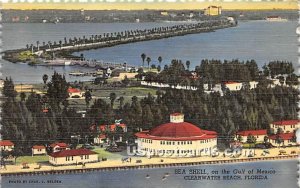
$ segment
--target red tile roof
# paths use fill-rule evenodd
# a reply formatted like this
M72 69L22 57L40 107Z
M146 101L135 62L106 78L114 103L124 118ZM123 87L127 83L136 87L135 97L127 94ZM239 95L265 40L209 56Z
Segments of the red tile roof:
M9 140L4 140L0 141L0 146L14 146L14 143Z
M239 84L239 82L229 81L225 82L223 83L225 84Z
M174 123L170 122L171 123L166 123L158 126L147 132L140 132L135 134L137 137L142 138L146 138L154 140L183 140L181 141L188 140L203 140L217 137L217 133L215 131L211 131L203 130L198 127L197 126L187 122Z
M52 148L56 146L58 146L62 148L65 148L69 146L65 143L61 143L63 142L59 143L54 143L49 146L52 147Z
M81 92L79 89L75 88L68 88L68 93L77 93Z
M111 125L102 125L98 126L98 128L100 131L104 131L108 129L109 130L112 132L114 132L118 126L124 129L125 128L127 127L126 124L113 124ZM94 125L90 127L90 130L95 130L95 127L97 126Z
M170 114L170 116L180 116L184 114L181 113L174 113Z
M98 138L103 139L107 138L106 137L106 135L102 134L100 134Z
M269 139L276 140L277 139L277 135L278 136L284 140L290 140L296 135L293 133L284 133L280 134L269 136Z
M41 145L35 145L31 148L36 149L45 149L45 146Z
M284 126L287 125L295 125L300 122L300 120L283 120L281 121L274 122L271 124Z
M73 156L88 155L97 154L96 152L86 149L74 149L70 150L65 150L57 152L51 153L50 156L55 157L62 157Z
M265 129L261 130L253 130L241 131L236 134L238 135L244 136L255 135L267 135L267 130Z

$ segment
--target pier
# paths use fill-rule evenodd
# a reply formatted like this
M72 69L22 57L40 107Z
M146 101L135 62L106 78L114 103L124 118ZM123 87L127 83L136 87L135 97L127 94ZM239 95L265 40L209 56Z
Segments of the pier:
M153 29L140 29L120 32L108 33L104 33L100 35L93 35L89 37L85 37L79 38L75 37L68 40L65 37L64 41L61 40L57 42L50 42L50 41L46 44L44 41L42 46L38 40L36 45L31 44L26 46L26 48L10 50L3 52L3 59L12 62L24 62L24 57L20 59L20 54L23 52L30 52L34 56L30 58L34 58L42 56L44 54L51 54L55 53L59 58L68 58L73 56L72 53L75 52L94 49L102 48L131 43L138 42L147 41L186 35L190 34L194 34L206 32L212 32L216 30L235 26L238 24L234 21L224 18L220 18L222 19L204 21L196 23L175 25L174 26L151 28Z

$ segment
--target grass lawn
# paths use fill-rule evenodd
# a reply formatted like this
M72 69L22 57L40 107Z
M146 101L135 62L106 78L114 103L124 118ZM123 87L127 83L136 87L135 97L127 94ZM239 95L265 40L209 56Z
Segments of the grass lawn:
M37 156L26 156L18 157L17 160L17 164L26 163L33 163L44 162L48 162L49 158L48 155L39 155Z
M106 152L104 148L96 148L91 151L93 151L97 153L98 153L99 158L105 157L104 158L112 159L121 158L122 156L118 153L112 153L107 151Z

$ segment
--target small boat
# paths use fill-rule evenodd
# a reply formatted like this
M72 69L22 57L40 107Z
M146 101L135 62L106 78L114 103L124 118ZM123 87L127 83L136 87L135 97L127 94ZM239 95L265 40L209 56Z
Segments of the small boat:
M162 181L166 180L166 176L163 176L162 179Z
M165 177L168 177L169 175L169 173L165 173Z
M147 173L146 178L149 179L150 177L149 173L148 175Z

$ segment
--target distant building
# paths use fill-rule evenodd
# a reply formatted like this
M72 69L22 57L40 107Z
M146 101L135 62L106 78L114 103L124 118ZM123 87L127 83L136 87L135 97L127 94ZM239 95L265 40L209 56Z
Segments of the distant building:
M68 150L69 148L69 147L66 143L60 142L58 143L54 143L50 145L50 147L53 153L54 152L58 152L64 150Z
M94 143L100 145L105 144L107 141L106 136L103 134L99 134L98 136L94 138Z
M274 133L277 133L277 130L280 128L281 129L283 133L292 133L298 129L300 128L300 120L283 120L281 121L277 121L270 124L270 128L274 130Z
M46 153L46 147L42 145L34 145L32 148L32 155L45 155Z
M119 119L115 124L107 125L100 125L98 126L94 125L90 127L91 130L96 132L99 133L95 138L94 136L94 143L97 144L101 145L102 144L112 142L110 141L113 141L106 137L104 133L109 132L114 133L118 132L117 131L118 128L121 132L119 133L125 133L127 132L127 128L126 124L121 124ZM123 140L122 134L120 134L119 136L118 134L118 139L113 140L116 142L122 142Z
M249 136L253 135L256 140L256 142L264 142L265 135L266 137L267 135L267 130L265 129L261 130L253 130L241 131L237 133L236 134L236 138L241 137L241 142L247 142L248 136Z
M80 98L84 96L84 91L83 93L80 89L74 88L69 88L68 91L69 97L72 98Z
M297 145L296 139L295 136L296 136L295 133L281 133L283 134L278 134L270 136L269 137L269 142L274 146L293 146Z
M231 91L238 91L242 89L243 85L243 83L237 82L227 81L229 82L226 82L224 83L225 87L229 89Z
M98 155L96 152L88 150L89 149L74 149L70 150L65 150L49 154L49 163L55 166L65 165L82 164L94 162L98 162Z
M158 126L154 128L149 131L145 131L139 132L135 134L137 138L138 151L142 151L148 154L153 155L165 157L187 157L196 156L211 155L216 147L217 143L217 133L214 131L209 131L201 129L195 125L184 121L184 115L180 113L174 113L170 115L170 122Z
M14 143L9 140L3 140L1 141L0 142L0 146L1 150L8 151L12 151L14 148Z
M159 13L163 16L168 16L170 14L166 11L162 11Z
M212 16L216 16L221 15L222 11L222 7L220 6L210 6L205 9L204 10L204 15Z

